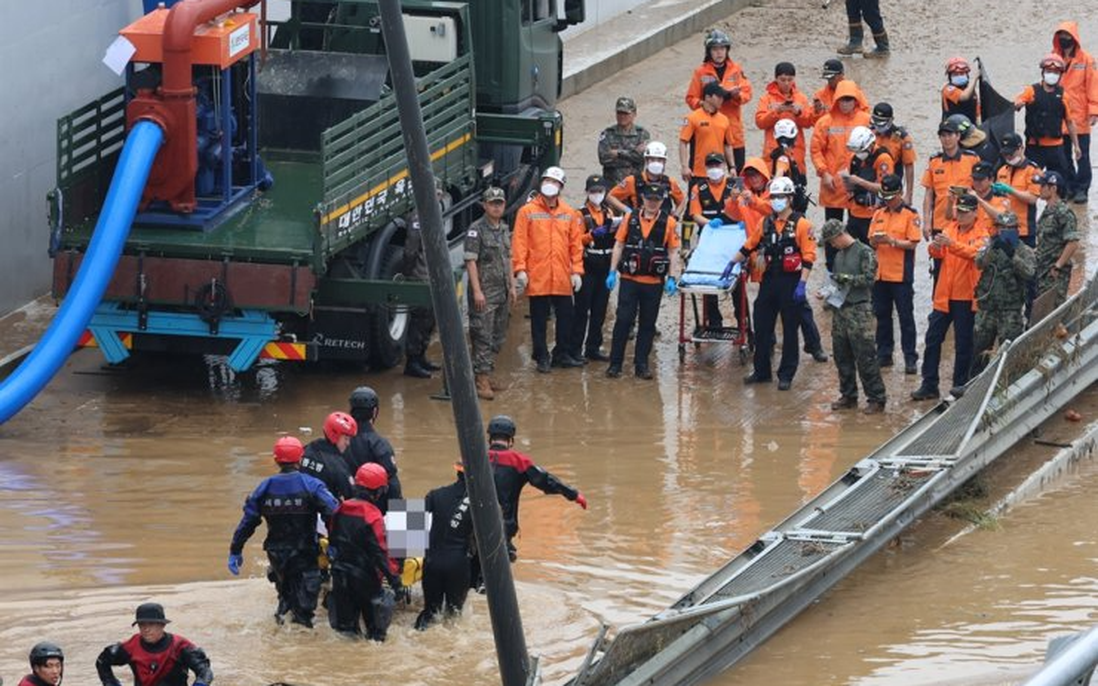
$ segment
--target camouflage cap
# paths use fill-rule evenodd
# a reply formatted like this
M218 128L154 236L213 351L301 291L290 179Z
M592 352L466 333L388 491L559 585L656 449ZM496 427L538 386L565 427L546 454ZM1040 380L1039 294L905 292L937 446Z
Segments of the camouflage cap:
M821 241L829 241L847 232L846 228L842 221L837 219L830 219L825 222L821 228Z
M636 104L632 97L622 96L617 99L615 107L616 112L621 112L636 113Z
M506 201L506 196L505 191L501 188L493 186L489 187L483 192L482 197L483 202Z
M1019 224L1017 215L1011 211L1002 211L996 219L996 226L1002 228L1017 228Z

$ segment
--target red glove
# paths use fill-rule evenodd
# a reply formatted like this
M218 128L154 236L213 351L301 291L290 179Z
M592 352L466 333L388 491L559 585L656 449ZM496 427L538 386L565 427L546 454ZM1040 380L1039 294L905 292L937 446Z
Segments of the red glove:
M574 502L585 510L587 509L587 501L585 497L581 494L577 494L577 496Z

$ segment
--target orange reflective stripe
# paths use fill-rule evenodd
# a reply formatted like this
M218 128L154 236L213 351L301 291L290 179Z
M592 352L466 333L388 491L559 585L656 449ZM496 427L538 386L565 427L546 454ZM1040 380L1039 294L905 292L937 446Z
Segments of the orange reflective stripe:
M272 359L294 361L305 361L307 358L306 349L306 345L301 343L277 342L268 342L260 354L260 358L265 359Z

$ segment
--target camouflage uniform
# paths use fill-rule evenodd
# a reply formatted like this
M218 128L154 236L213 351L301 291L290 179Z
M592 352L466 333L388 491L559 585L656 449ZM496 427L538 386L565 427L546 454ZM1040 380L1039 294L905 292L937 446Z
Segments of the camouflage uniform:
M469 227L464 242L464 260L476 262L481 290L486 300L484 311L477 312L474 305L472 288L468 292L469 310L469 330L472 348L474 374L490 374L494 368L494 360L503 343L509 321L509 274L511 262L510 249L510 233L507 224L501 220L497 227L492 227L486 217L481 217Z
M857 239L850 247L836 251L832 279L841 288L848 289L845 299L840 309L833 309L832 332L833 355L838 369L840 393L843 399L856 400L858 396L857 376L860 375L863 389L869 402L882 405L886 402L886 391L879 367L874 336L875 321L871 301L871 289L876 279L877 261L875 250Z
M598 147L598 158L603 167L603 175L610 186L616 185L629 176L638 173L642 170L644 162L643 152L651 137L650 133L639 125L634 125L631 132L622 131L618 126L614 125L603 130L599 136ZM621 151L616 156L612 151Z
M1070 262L1060 269L1055 277L1049 273L1058 259L1067 243L1073 241L1079 241L1081 237L1077 229L1077 222L1075 214L1063 200L1045 207L1037 224L1036 271L1038 282L1037 289L1039 294L1055 288L1057 306L1066 301L1072 266Z
M429 275L421 227L418 215L413 214L408 221L408 227L403 254L402 274L407 281L424 282L429 281ZM410 318L405 345L406 358L410 361L423 360L435 328L435 320L432 306L414 307L410 309Z
M991 349L997 341L1014 340L1024 331L1025 325L1023 313L1028 283L1033 277L1036 265L1034 250L1020 241L1016 246L1012 256L1001 247L1001 239L993 238L976 255L975 264L982 271L976 288L977 308L974 326L974 355L970 379L981 371L987 364Z

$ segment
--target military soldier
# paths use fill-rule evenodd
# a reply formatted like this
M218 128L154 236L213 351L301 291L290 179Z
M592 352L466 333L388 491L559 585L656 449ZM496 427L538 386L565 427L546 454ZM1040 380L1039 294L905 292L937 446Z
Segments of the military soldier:
M1018 217L1011 211L1003 211L996 219L997 232L977 254L975 260L976 266L981 270L976 289L977 307L974 329L974 357L970 378L982 371L987 364L993 344L1016 339L1025 329L1023 313L1026 297L1027 282L1034 277L1036 262L1034 250L1019 240Z
M603 175L610 186L616 185L629 176L641 172L644 162L644 150L651 138L650 133L642 127L635 124L636 114L636 104L631 97L619 97L616 103L616 124L603 130L599 137L598 148L599 161L603 166Z
M1040 198L1047 203L1037 223L1036 271L1038 281L1037 289L1040 294L1054 288L1056 295L1056 306L1066 301L1072 266L1072 257L1078 248L1080 237L1075 214L1066 203L1067 186L1065 176L1053 170L1035 178L1040 184Z
M850 235L840 220L833 219L826 221L821 230L821 240L828 243L836 250L834 266L831 276L831 288L820 293L833 313L832 330L833 354L839 374L840 397L831 406L833 410L856 408L858 404L857 376L861 376L862 386L868 400L864 414L876 414L884 411L886 400L886 390L881 376L872 329L873 315L870 293L877 275L877 258L874 249Z
M411 308L410 318L405 345L406 363L404 375L416 378L431 378L432 372L439 371L442 367L426 359L426 352L435 328L435 318L431 306ZM418 214L414 214L408 220L407 231L403 253L402 273L406 281L427 282L429 277L424 242ZM439 188L435 193L442 195Z
M504 389L504 385L492 377L495 357L501 349L509 321L509 308L517 298L511 270L510 238L507 224L502 220L506 203L505 191L497 187L490 187L484 191L482 198L484 215L469 227L464 244L464 257L469 278L469 329L477 394L481 399L492 400L496 392Z

